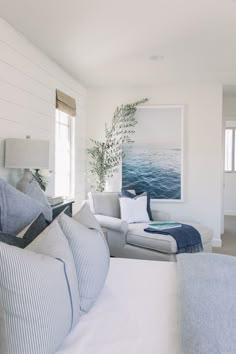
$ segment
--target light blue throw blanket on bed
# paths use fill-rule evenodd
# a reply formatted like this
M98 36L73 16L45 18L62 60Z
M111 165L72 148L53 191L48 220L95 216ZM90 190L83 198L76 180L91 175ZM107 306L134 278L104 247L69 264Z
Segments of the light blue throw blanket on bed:
M236 257L212 254L202 253L193 255L185 254L177 255L177 268L179 292L180 312L180 323L182 343L182 347L181 354L236 354Z

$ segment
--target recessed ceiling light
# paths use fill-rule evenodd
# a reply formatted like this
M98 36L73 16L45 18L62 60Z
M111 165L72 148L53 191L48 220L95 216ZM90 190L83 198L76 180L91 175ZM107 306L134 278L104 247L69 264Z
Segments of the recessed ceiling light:
M152 61L162 61L164 58L164 56L162 55L152 55L148 58Z

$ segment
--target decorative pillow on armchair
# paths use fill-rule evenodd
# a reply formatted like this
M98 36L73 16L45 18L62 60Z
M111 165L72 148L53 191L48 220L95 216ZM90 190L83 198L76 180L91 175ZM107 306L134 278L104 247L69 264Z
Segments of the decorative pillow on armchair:
M153 221L152 213L150 203L151 199L150 197L150 193L148 192L143 192L139 194L135 194L137 193L134 191L122 189L122 195L127 197L132 198L136 197L137 195L139 196L144 194L142 193L146 193L147 195L147 210L150 220Z
M129 223L145 223L150 221L150 219L147 210L147 194L146 192L142 194L131 198L121 195L119 197L120 206L121 214L121 219L128 222Z
M5 182L4 180L0 179L0 223L2 231L13 234L17 234L33 221L40 213L44 211L44 204L30 197L19 191L12 186Z

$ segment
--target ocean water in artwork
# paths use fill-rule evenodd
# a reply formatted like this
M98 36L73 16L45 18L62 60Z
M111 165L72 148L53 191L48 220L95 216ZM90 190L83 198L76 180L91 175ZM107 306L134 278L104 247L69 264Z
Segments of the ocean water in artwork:
M123 150L125 152L125 156L122 162L122 187L126 189L134 189L136 193L140 193L144 191L148 191L153 199L181 199L181 149L161 148L154 144L133 144L129 147L124 145Z

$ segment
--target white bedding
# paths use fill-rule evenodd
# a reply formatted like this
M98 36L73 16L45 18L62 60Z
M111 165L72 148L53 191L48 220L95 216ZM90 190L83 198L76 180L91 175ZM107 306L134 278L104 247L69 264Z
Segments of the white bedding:
M66 339L57 354L180 354L179 345L177 310L176 275L176 263L112 258L111 261L110 269L106 284L98 300L95 305L88 314L83 316L78 324Z

